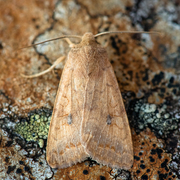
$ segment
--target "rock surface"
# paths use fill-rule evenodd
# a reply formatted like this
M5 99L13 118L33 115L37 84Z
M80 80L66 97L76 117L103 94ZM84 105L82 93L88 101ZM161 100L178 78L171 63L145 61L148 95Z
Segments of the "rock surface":
M180 74L180 3L176 0L154 0L150 1L116 0L109 1L105 0L88 1L78 0L68 0L64 1L56 0L34 0L28 1L20 0L16 1L6 0L0 0L0 155L0 179L66 179L70 178L75 179L124 179L180 179L180 145ZM32 79L23 78L20 74L36 74L50 67L58 57L68 54L69 48L65 41L56 41L30 48L18 50L28 45L66 34L82 35L86 32L91 32L95 34L106 31L161 31L163 34L113 34L96 38L101 45L108 43L107 50L109 59L113 66L124 100L133 136L135 160L132 168L128 171L111 169L98 164L91 159L63 170L55 170L50 168L45 160L48 119L51 115L60 78L65 62L61 63L55 70L43 76Z

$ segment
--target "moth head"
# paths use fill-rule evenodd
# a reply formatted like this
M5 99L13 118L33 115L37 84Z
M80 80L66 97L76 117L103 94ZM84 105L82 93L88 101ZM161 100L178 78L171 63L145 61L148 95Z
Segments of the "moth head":
M85 33L82 37L82 40L80 44L83 46L88 45L96 45L97 43L94 36L91 32L89 32Z

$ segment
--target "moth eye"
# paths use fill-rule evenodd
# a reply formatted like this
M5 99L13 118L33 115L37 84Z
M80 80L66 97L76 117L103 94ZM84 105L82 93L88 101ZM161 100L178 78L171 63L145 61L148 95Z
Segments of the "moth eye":
M111 119L113 118L109 115L108 114L106 122L108 126L109 125L111 124Z
M71 112L68 116L67 123L70 125L72 122L72 117Z

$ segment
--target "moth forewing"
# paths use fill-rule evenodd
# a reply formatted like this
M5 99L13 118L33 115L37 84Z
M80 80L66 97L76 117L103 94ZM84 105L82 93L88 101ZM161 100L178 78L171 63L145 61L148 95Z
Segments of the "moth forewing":
M73 59L69 57L63 70L54 106L53 113L50 125L48 136L46 157L48 162L51 167L56 168L65 168L82 161L88 156L85 152L80 140L80 128L81 120L79 119L80 115L80 111L76 111L77 105L77 101L73 95L72 88L73 78L72 80L73 70L72 63Z
M133 160L133 151L131 134L127 117L117 81L112 67L107 57L106 50L97 44L92 33L85 33L80 44L74 45L71 44L72 49L70 50L66 64L63 71L54 106L53 114L48 135L47 150L47 161L51 167L64 168L82 161L89 156L101 163L109 166L113 168L121 168L128 169L132 166Z
M100 47L96 47L93 51L94 51L94 58L89 59L88 61L92 61L91 66L93 66L89 69L93 70L89 74L93 75L86 84L86 91L84 108L81 133L82 143L85 147L87 153L94 159L103 164L105 164L115 168L119 168L128 169L132 166L133 160L133 150L132 143L131 134L128 121L123 102L117 81L112 67L107 57L108 57L106 52L104 48Z

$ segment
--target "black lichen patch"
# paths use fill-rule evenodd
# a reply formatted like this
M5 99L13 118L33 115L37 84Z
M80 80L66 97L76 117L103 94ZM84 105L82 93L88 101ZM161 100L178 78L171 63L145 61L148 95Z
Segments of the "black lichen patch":
M137 161L141 160L140 159L140 157L136 156L134 156L134 159Z
M148 176L146 175L142 175L141 178L143 180L148 180Z
M25 166L24 169L25 171L31 174L32 174L31 170L29 166Z
M7 174L9 174L16 169L16 165L12 166L8 166Z
M22 169L18 168L16 171L17 174L21 174L23 172Z
M166 171L168 171L168 159L164 159L166 160L163 162L162 161L161 168L165 168Z
M116 51L119 56L119 46L118 48L116 41L115 43L115 38L113 37L111 37L111 44L112 46Z
M88 170L83 170L83 174L87 175L88 174Z
M164 73L162 72L158 73L160 74L156 74L152 80L152 82L153 86L159 85L164 78Z
M139 170L137 170L136 173L138 174L142 171Z
M13 141L7 141L6 146L6 147L10 147L13 143Z
M23 161L19 161L19 164L22 165L25 163Z
M151 163L155 162L155 159L151 156L149 156L149 158Z
M163 158L162 157L163 150L159 148L155 148L157 149L152 149L151 152L152 156L153 155L157 154L159 159Z
M10 162L9 161L9 157L6 157L5 160L6 163Z
M105 180L107 179L103 176L100 176L100 180Z
M142 81L146 81L145 82L149 80L149 78L148 69L146 68L142 79L144 80Z
M140 167L141 169L145 169L147 167L143 164L141 164Z

